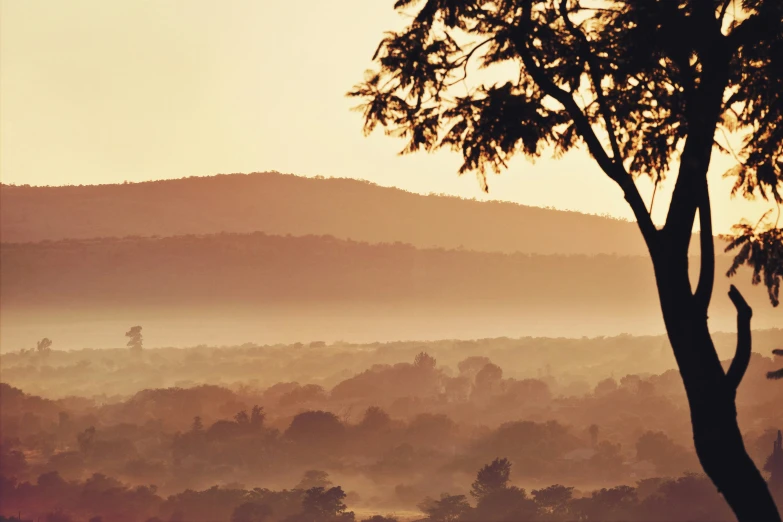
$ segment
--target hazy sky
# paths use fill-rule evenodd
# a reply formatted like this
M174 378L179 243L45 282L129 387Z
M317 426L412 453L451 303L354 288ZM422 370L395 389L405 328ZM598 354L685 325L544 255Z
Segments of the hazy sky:
M357 102L343 97L371 65L370 58L385 30L399 28L405 21L392 10L393 1L361 0L274 2L251 0L141 0L125 1L87 0L1 0L0 45L0 167L3 182L34 185L91 184L270 170L309 176L317 175L361 178L422 193L441 192L467 197L504 199L528 204L631 217L621 194L584 153L577 152L559 161L542 159L534 165L520 158L501 176L490 177L490 196L483 195L474 177L455 175L461 159L451 152L397 157L403 142L377 133L368 139L361 135L361 114L348 110ZM741 216L756 220L768 205L727 200L729 182L719 178L732 162L721 157L712 171L716 231L722 231ZM659 191L656 209L664 212L667 190ZM642 183L644 198L649 201L650 183Z

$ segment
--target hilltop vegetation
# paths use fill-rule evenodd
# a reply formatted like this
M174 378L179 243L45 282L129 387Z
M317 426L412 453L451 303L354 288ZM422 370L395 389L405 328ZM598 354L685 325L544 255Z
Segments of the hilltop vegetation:
M634 224L596 216L497 202L481 202L444 196L424 196L352 179L319 179L268 172L245 175L237 174L112 185L48 187L0 185L0 235L5 243L79 238L198 234L264 232L269 234L324 235L373 243L401 241L422 248L436 247L503 252L520 252L542 254L612 254L645 255L646 250Z

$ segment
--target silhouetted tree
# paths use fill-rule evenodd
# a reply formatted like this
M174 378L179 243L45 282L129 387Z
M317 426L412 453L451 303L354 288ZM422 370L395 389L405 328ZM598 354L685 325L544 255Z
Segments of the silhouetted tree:
M638 500L635 489L629 486L619 486L612 488L593 491L589 497L574 499L570 504L571 509L577 520L601 521L606 520L618 521L631 519L638 505Z
M660 432L647 431L639 437L636 443L636 456L637 460L643 460L652 463L656 466L656 471L663 476L671 476L682 473L691 464L689 455L685 449L677 444L664 433Z
M250 421L250 419L247 413L247 411L243 410L241 410L241 411L236 414L235 414L234 418L237 423L237 424L244 425L248 425Z
M320 487L312 488L306 491L302 502L303 514L303 520L311 520L315 522L348 521L352 521L354 517L353 512L346 511L347 505L343 502L346 496L341 487L338 486L327 489Z
M365 412L360 424L363 429L372 430L379 430L388 428L391 424L391 419L388 413L378 406L369 406Z
M655 491L639 502L636 508L638 519L652 521L663 520L716 522L734 520L731 511L707 477L691 474L687 474L675 480L670 479L661 481ZM633 504L633 500L629 499L629 503Z
M129 338L127 345L131 350L138 351L142 350L142 343L143 341L141 332L142 328L141 326L133 326L124 335Z
M599 430L599 426L595 424L591 424L588 429L588 431L590 436L591 446L595 448L598 442Z
M470 518L477 521L496 522L513 522L519 520L533 520L538 510L535 502L527 497L525 490L509 485L511 465L507 458L498 459L483 467L478 471L476 479L473 483L470 493L477 501L477 505Z
M776 439L773 444L773 450L765 463L764 470L770 473L769 485L775 489L783 488L783 433L779 430Z
M417 354L414 360L414 366L418 368L429 370L433 370L436 365L436 359L431 356L425 352L421 352Z
M534 490L531 492L536 502L540 507L542 512L553 517L562 517L568 515L569 510L568 507L572 497L574 487L567 487L560 485L553 485L539 490Z
M497 390L502 380L503 372L501 368L495 364L489 363L484 366L476 375L475 380L475 387L474 391L480 396L488 396Z
M596 396L602 396L617 390L618 389L618 385L615 379L611 378L607 378L600 381L596 386L594 392Z
M482 369L486 365L491 363L491 361L488 357L482 356L472 356L463 360L458 363L458 368L461 373L476 373Z
M733 192L783 201L778 188L783 180L783 68L779 62L783 22L783 3L776 0L695 0L647 2L608 0L599 8L574 0L513 0L498 2L463 0L427 0L402 31L388 33L372 56L380 66L348 95L361 98L367 134L380 124L391 134L408 140L402 154L448 147L462 152L464 161L459 173L474 171L485 189L487 168L499 172L515 153L537 158L546 146L553 146L556 157L584 145L604 173L618 185L631 208L651 256L664 321L690 405L695 447L701 464L741 521L781 521L763 477L747 454L737 422L735 395L751 356L751 309L734 286L729 293L738 317L737 353L728 371L723 370L706 321L715 279L715 256L707 175L713 148L732 154L739 165L728 173L738 179ZM783 265L783 232L775 222L736 228L728 248L741 248L729 276L744 262L754 267L753 284L764 282L773 305L777 305ZM658 229L634 181L638 176L648 176L657 188L675 165L678 170L665 225ZM480 77L468 90L450 90L476 70L471 60L484 67L506 66L507 80L483 84ZM700 228L700 274L694 290L689 277L689 247L697 214ZM725 134L742 135L743 147L735 151ZM399 0L394 7L405 10L420 1Z
M80 450L84 453L88 453L92 449L94 442L96 433L96 429L92 426L77 435L77 440Z
M306 411L295 416L284 435L288 439L299 445L299 449L304 452L326 453L332 451L342 443L345 427L333 413L322 411Z
M478 471L476 480L472 484L470 494L478 501L495 491L506 488L510 479L511 463L505 458L497 458L491 463L484 466Z
M527 497L525 490L517 487L511 486L492 491L479 501L476 507L468 518L477 522L513 522L534 520L538 518L538 507L535 501Z
M203 431L203 424L202 420L200 416L196 416L193 420L191 428L191 431L195 432L199 432Z
M624 464L624 460L621 453L621 445L612 443L604 439L595 446L595 454L588 460L596 470L598 474L609 476L616 476L621 473Z
M444 493L439 500L435 500L428 497L418 506L427 516L429 521L434 522L455 522L466 516L471 510L469 503L464 495L451 495Z
M266 413L264 412L264 408L257 405L254 405L251 411L250 422L254 427L259 427L263 426L266 417Z
M49 355L51 352L52 341L48 338L45 338L37 342L37 352L42 355Z

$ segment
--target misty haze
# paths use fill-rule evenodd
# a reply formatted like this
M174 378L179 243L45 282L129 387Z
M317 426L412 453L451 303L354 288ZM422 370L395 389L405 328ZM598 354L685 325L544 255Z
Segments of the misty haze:
M516 0L500 2L436 0L291 4L259 2L50 2L0 0L0 120L0 522L779 522L783 501L783 219L782 4L772 0L656 1Z

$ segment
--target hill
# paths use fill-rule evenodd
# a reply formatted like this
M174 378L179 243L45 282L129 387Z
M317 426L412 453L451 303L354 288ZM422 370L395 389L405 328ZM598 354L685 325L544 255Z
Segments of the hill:
M605 254L645 255L646 251L635 224L614 219L502 202L481 202L445 196L424 196L353 179L308 178L267 172L263 173L222 175L126 184L58 187L0 186L0 236L3 242L28 242L74 238L199 234L265 232L269 234L324 235L373 243L402 241L420 248L439 247L498 252L518 252L544 254Z
M254 233L156 238L114 238L0 245L2 272L0 300L4 317L5 343L12 330L23 328L18 314L34 314L30 327L37 323L42 338L45 313L86 331L91 321L162 321L160 328L170 327L174 317L196 342L198 328L223 316L235 326L210 327L210 342L292 341L317 338L342 339L469 338L506 335L588 335L663 332L651 264L646 256L507 254L439 249L418 249L406 244L371 244L320 236L288 237ZM755 307L754 328L779 326L779 311L770 307L763 287L750 287L748 274L741 273L735 282ZM722 291L728 288L728 281L719 277L710 317L718 330L734 331L735 312ZM259 339L259 327L266 336L280 328L289 328L282 337ZM718 274L727 268L730 258L718 257ZM257 329L249 336L247 325Z

